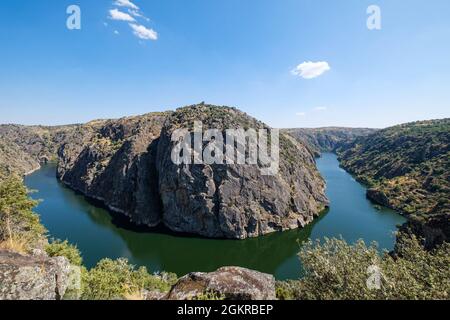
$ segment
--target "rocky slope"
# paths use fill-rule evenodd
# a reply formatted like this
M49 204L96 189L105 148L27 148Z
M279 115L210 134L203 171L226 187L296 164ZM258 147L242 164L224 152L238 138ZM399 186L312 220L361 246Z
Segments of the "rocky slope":
M327 127L322 128L307 128L285 129L285 131L295 138L307 144L312 151L316 156L320 156L320 152L334 152L338 149L346 146L358 137L367 136L377 131L376 129L362 128Z
M22 175L35 170L39 168L40 165L38 161L30 155L23 151L18 145L13 142L6 139L0 136L0 172L4 172L6 174L17 173Z
M358 138L348 149L341 151L339 156L342 166L371 188L367 192L367 197L378 203L404 213L410 217L410 226L417 231L422 230L419 234L425 235L430 244L448 241L449 234L450 208L450 178L449 174L450 162L450 118L440 120L424 121L405 124L385 129L367 137Z
M190 233L210 237L243 239L277 231L301 227L311 222L327 205L324 189L324 182L317 171L312 155L303 145L284 135L280 136L281 150L280 172L275 176L263 176L257 165L175 165L170 158L173 145L171 134L177 128L192 128L194 119L203 121L204 129L211 128L219 129L222 133L227 128L264 128L264 124L233 108L204 105L197 105L179 109L172 113L159 113L124 119L94 122L80 127L79 132L60 148L59 156L58 177L66 184L90 197L101 200L112 209L128 216L136 223L152 226L162 223L173 231Z
M13 172L24 175L33 171L39 168L41 163L57 160L57 152L61 145L71 137L71 133L79 126L74 125L49 127L47 126L33 126L11 125L0 125L0 167L9 172Z

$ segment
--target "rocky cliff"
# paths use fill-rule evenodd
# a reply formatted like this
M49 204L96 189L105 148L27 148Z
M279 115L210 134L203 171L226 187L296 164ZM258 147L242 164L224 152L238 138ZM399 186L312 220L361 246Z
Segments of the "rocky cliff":
M112 210L126 215L135 223L150 226L159 224L161 217L161 207L158 192L158 180L155 163L157 147L160 133L167 114L163 113L152 113L137 117L131 117L114 120L106 120L94 121L81 126L71 134L70 138L60 147L58 154L59 159L57 171L58 178L68 186L90 197L101 201Z
M157 167L159 178L159 190L163 205L163 221L166 226L175 231L192 233L210 237L237 238L242 239L261 235L276 231L280 231L302 227L311 222L328 203L324 195L324 183L317 170L311 153L302 145L284 135L280 136L280 169L277 175L271 176L262 175L259 165L219 164L211 164L175 165L170 158L174 142L171 141L171 134L178 128L192 128L195 120L203 122L203 129L216 128L225 137L225 129L249 128L260 129L269 127L235 108L198 105L179 109L169 116L162 131L158 148Z
M263 176L258 165L234 165L224 164L202 165L176 165L170 160L173 143L170 136L176 128L192 128L194 120L203 121L204 129L213 128L223 133L225 129L242 128L268 128L264 124L233 108L212 106L202 104L179 109L172 113L160 113L116 120L98 121L81 126L60 148L59 155L58 176L64 183L88 196L102 201L112 209L128 216L136 223L151 226L161 223L176 232L185 232L209 237L232 238L240 239L257 236L271 232L301 227L311 222L328 204L324 192L324 182L317 171L312 154L302 144L287 136L281 134L280 141L281 149L279 174L272 176Z

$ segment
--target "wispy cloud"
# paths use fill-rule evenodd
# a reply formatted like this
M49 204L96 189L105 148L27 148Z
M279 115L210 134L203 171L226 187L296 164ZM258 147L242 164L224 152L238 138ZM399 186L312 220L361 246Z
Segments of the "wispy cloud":
M136 17L141 18L147 21L149 21L151 20L138 10L130 9L128 11L132 16Z
M110 13L110 18L114 20L125 21L130 22L134 22L135 20L132 16L124 12L120 11L117 9L112 9L108 12Z
M321 106L323 107L317 107L313 109L316 111L325 111L329 108L325 107Z
M298 112L297 111L296 116L301 117L302 117L306 116L306 113L304 112Z
M315 62L307 61L309 62L304 62L300 64L290 72L294 75L299 76L305 79L312 79L317 77L330 70L331 69L328 63L328 62L323 61Z
M133 30L134 35L135 35L139 38L145 40L156 40L158 39L158 35L157 32L152 29L146 28L145 26L132 23L130 23L130 26Z
M140 8L129 0L116 0L114 3L115 5L123 7L127 7L132 9L137 10Z

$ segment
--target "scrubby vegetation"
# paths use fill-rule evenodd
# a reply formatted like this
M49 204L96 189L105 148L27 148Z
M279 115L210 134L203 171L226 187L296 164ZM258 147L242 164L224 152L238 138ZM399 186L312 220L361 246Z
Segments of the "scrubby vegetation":
M46 253L51 257L55 257L59 256L66 257L72 265L78 266L82 266L83 260L81 254L76 245L70 244L66 239L65 241L59 240L55 240L48 244L45 248Z
M167 292L175 282L177 278L174 274L163 273L158 275L150 275L145 267L136 268L125 259L112 260L110 259L103 259L98 263L96 267L83 274L83 292L81 298L89 300L107 300L132 298L137 299L143 296L143 290L151 291L156 290L162 292Z
M396 252L392 254L384 253L380 256L376 243L369 246L360 241L353 245L347 244L343 239L326 239L323 243L317 242L311 242L304 246L299 255L304 267L304 277L300 280L295 281L277 282L277 298L282 299L321 300L326 299L336 300L347 299L357 300L376 299L450 299L450 244L446 243L431 251L427 251L416 237L406 234L401 234L398 239Z
M349 149L340 151L340 159L342 166L354 174L362 181L383 193L387 198L388 205L407 214L419 212L426 214L431 214L445 210L450 213L450 177L449 173L450 163L450 119L418 122L397 126L380 131L366 138L357 139Z

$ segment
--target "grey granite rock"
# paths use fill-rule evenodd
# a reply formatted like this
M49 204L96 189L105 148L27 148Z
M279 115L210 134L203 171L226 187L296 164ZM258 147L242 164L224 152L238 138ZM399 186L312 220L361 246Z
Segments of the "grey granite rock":
M0 300L60 300L64 295L67 288L69 275L71 267L69 262L66 258L60 257L51 258L42 256L26 256L6 251L0 251Z

